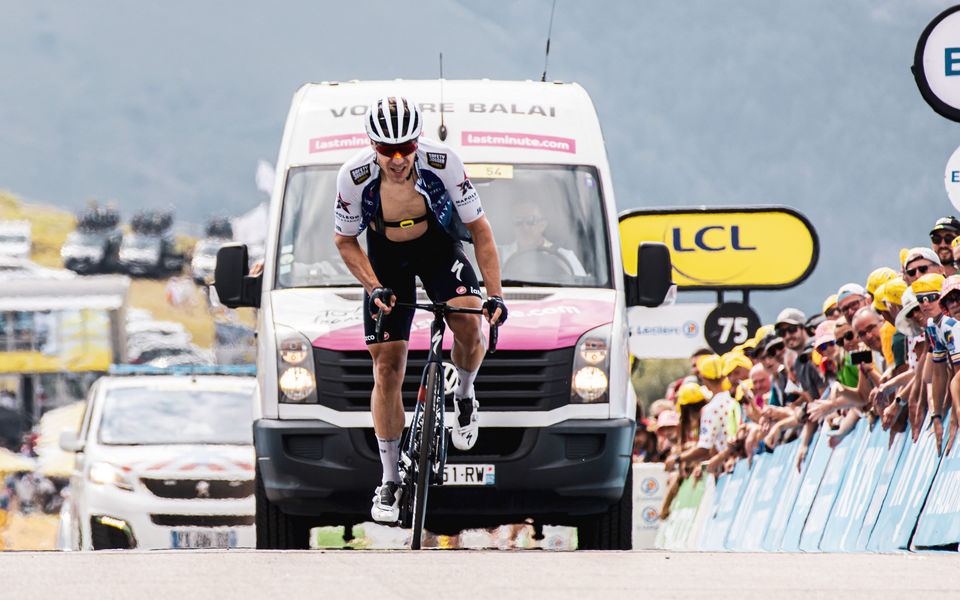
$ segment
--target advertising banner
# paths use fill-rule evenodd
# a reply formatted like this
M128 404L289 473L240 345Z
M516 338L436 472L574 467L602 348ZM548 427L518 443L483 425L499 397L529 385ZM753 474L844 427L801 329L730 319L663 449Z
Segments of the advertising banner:
M655 548L657 533L661 523L660 518L661 509L666 495L668 474L660 463L633 463L633 516L632 549L651 549Z
M887 494L908 439L908 434L904 432L895 434L891 443L889 432L884 432L886 439L883 444L886 449L880 468L878 480L863 518L859 533L855 543L854 551L865 551Z
M695 485L691 477L681 483L678 492L671 505L670 517L659 530L656 544L657 548L672 550L689 550L688 541L694 528L694 523L706 490L706 484L702 481Z
M765 453L754 457L750 472L749 479L733 520L729 529L723 546L729 550L742 550L756 534L762 535L763 529L759 531L750 531L760 524L755 519L755 513L756 501L769 481L767 477L771 467L775 460L773 454Z
M750 470L744 460L738 461L732 474L720 476L728 479L721 496L719 492L719 481L715 501L715 512L706 522L698 543L698 549L708 551L725 551L724 543L728 532L739 507L740 502L746 488L750 475Z
M828 520L819 546L821 550L831 552L855 552L857 539L875 487L880 476L889 438L889 432L883 430L879 423L875 423L872 431L866 431L861 445L858 451L849 462L848 469ZM868 430L868 424L864 418L858 424Z
M955 440L949 454L941 459L940 465L919 519L913 540L913 547L932 547L957 544L960 540L960 444Z
M892 552L907 549L922 506L932 483L940 461L936 447L936 441L927 418L917 443L908 443L906 450L902 456L867 546L867 550L878 552Z
M799 470L796 465L800 444L798 440L788 444L778 446L775 450L774 455L777 465L773 472L779 473L779 489L771 492L771 496L763 495L758 504L758 510L762 510L769 505L771 512L766 530L759 543L759 549L765 551L774 551L779 550L789 518L792 512L806 470L810 462L806 459ZM811 440L811 448L816 446L817 436Z
M670 251L673 278L680 290L765 289L781 289L796 285L810 275L818 260L819 241L812 224L800 213L787 207L772 206L722 209L707 208L693 209L649 209L628 211L620 215L620 229L625 272L636 275L638 243L645 241L665 243Z
M911 70L923 98L939 115L954 121L960 121L960 41L960 6L953 6L943 11L929 23L922 33L918 41Z
M629 327L629 350L634 356L642 358L687 358L696 350L707 346L703 325L707 315L716 307L712 304L676 304L654 308L630 307L627 314Z
M805 524L801 534L799 546L802 551L810 552L817 551L829 517L838 494L851 466L851 458L857 456L862 449L865 438L866 420L860 419L853 431L849 432L833 450ZM828 442L834 436L826 435Z
M800 550L800 538L824 474L832 455L832 451L828 444L828 436L821 433L817 438L815 444L811 443L806 459L810 463L805 472L803 480L799 488L793 508L784 531L780 550L788 552L795 552Z

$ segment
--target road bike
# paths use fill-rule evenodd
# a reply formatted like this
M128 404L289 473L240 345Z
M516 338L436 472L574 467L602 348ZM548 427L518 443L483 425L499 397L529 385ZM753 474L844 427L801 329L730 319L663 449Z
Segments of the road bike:
M402 491L400 509L400 526L412 528L411 549L417 550L421 548L426 512L428 490L431 485L442 485L449 438L445 425L445 386L442 362L442 341L446 325L443 317L451 313L472 314L482 314L482 309L450 306L445 303L397 303L393 307L431 311L435 315L431 327L429 351L421 380L413 417L401 443L400 464ZM497 324L491 324L490 329L488 353L495 352L498 333ZM378 312L375 336L378 342L382 342L382 321L384 314L382 309Z

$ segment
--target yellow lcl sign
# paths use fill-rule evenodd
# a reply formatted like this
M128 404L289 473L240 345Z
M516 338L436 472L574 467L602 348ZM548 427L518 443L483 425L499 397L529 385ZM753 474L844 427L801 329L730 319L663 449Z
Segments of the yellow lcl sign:
M642 241L654 241L666 244L670 251L674 280L681 289L774 289L790 287L799 283L811 273L818 259L819 243L815 230L803 214L785 207L760 207L731 209L660 209L628 211L620 215L620 230L625 272L636 275L637 245Z

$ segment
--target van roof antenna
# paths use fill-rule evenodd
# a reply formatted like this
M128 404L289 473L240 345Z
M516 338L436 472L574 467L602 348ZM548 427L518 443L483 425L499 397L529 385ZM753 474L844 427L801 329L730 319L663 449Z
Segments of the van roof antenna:
M444 124L443 112L443 72L442 51L439 54L440 78L440 105L439 110L441 123L438 129L438 136L440 141L445 141L447 134L447 129Z
M542 82L546 82L547 71L548 61L550 46L550 40L552 32L552 26L555 9L557 0L553 0L551 12L548 29L548 34L546 44L545 59L544 70L541 79Z

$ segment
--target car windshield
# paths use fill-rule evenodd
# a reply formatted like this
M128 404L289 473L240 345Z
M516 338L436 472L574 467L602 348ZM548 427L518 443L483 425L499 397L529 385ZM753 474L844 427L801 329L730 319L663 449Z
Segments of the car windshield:
M123 236L122 247L126 249L159 249L160 245L160 238L153 236L145 236L133 234Z
M143 387L116 388L107 393L99 428L99 440L101 444L116 445L200 444L252 444L252 383L249 389L237 387L231 390L217 390L199 387L170 389Z
M526 285L607 287L611 285L605 214L597 172L594 167L553 165L467 165L472 182L478 191L487 217L493 229L501 264L501 276L505 285ZM276 287L344 286L359 285L342 261L334 244L333 219L337 166L309 166L290 169L284 199L277 265ZM472 243L464 245L467 256L476 264ZM366 250L365 234L358 239Z
M6 234L0 233L0 243L9 244L22 244L27 242L28 238L21 234Z
M88 246L98 246L103 243L104 238L103 234L84 232L75 231L68 234L66 241L66 245Z

